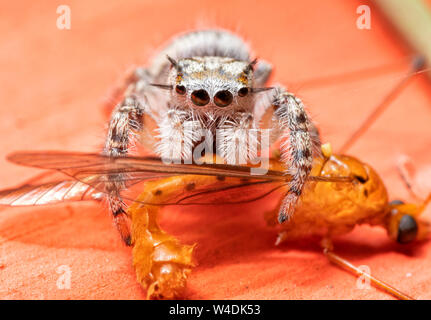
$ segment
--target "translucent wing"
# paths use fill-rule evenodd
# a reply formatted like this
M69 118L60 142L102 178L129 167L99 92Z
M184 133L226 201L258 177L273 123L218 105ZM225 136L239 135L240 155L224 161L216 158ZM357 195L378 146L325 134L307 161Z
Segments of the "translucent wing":
M16 188L7 189L0 191L0 205L17 206L24 206L45 205L68 201L76 201L93 200L101 198L102 194L90 186L79 181L73 180L65 180L56 182L44 183L37 185L26 184Z
M281 181L286 182L290 180L291 176L282 171L269 170L266 174L258 175L252 175L250 167L219 164L206 164L198 165L173 163L169 164L164 163L161 159L152 157L109 157L98 154L73 152L50 151L28 152L14 152L6 158L16 164L50 170L57 170L77 179L94 175L107 175L124 174L122 179L126 181L143 179L159 178L165 176L188 174L195 175L216 176L246 178L269 181ZM317 181L340 182L350 182L353 180L349 177L332 177L310 176L308 180Z
M221 184L208 186L192 191L186 191L179 196L171 198L168 202L162 203L162 205L215 205L238 204L252 202L263 198L274 192L280 190L287 185L281 182L259 181L253 181L245 182L235 178ZM156 205L160 205L160 203L153 203Z
M160 159L148 157L126 157L112 158L97 154L69 152L44 151L40 152L17 152L8 156L8 160L14 163L43 169L56 170L76 180L73 181L54 182L37 185L27 185L19 188L6 190L0 193L0 204L17 205L36 205L68 201L92 199L99 196L106 191L105 185L109 181L115 181L122 182L127 188L144 181L179 175L198 175L223 177L228 179L206 186L199 186L193 190L186 190L180 195L162 203L150 203L156 205L221 204L250 202L261 198L284 186L291 177L280 171L269 171L264 175L252 175L249 167L215 164L192 165L186 164L165 164ZM343 182L350 182L352 178L344 177L337 178L319 177L309 177L314 181ZM137 195L132 195L127 190L124 198L131 201L135 201Z
M94 175L86 177L87 182L83 182L76 180L66 180L62 181L37 184L27 184L14 188L6 189L0 191L0 205L5 206L26 206L47 205L72 201L100 200L104 197L103 184L93 182L99 175ZM235 204L253 201L260 199L282 187L283 183L279 182L261 181L253 181L245 182L238 178L234 178L228 182L210 186L206 186L193 191L186 191L177 197L173 197L167 202L147 202L144 204L159 205L204 205ZM137 201L134 196L127 195L123 197L130 201Z

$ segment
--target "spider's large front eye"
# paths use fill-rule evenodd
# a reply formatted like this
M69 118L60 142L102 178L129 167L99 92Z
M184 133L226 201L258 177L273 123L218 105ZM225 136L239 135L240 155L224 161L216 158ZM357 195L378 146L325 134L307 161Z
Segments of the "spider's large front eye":
M191 97L193 103L198 106L203 106L207 104L210 100L210 98L208 94L205 90L201 89L192 92Z
M180 85L176 85L175 90L178 94L183 95L186 93L186 88L184 86Z
M416 239L416 238L418 231L418 226L416 220L410 215L406 214L404 215L403 215L399 222L398 231L397 241L403 244L408 243Z
M221 91L217 92L214 98L214 102L217 106L221 107L225 107L229 105L232 102L233 98L232 94L228 91L226 90Z

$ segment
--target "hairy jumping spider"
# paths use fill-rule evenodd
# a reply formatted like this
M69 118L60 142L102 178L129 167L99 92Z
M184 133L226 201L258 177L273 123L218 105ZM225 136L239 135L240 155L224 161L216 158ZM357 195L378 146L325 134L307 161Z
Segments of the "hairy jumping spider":
M264 61L251 60L249 48L241 38L225 30L206 30L187 33L175 37L154 59L148 68L137 68L134 72L126 91L124 100L116 106L112 113L103 154L114 157L127 155L133 142L137 136L158 155L162 156L176 149L179 142L189 141L193 149L200 141L201 137L195 134L193 125L186 128L183 124L189 122L210 131L215 135L216 129L229 128L237 134L223 136L223 139L236 139L248 129L270 128L272 132L272 141L281 140L281 159L286 165L286 172L292 175L293 179L289 183L289 189L279 210L279 223L284 222L293 212L296 203L311 169L313 154L313 150L319 150L320 142L317 131L307 114L301 101L281 86L270 88L264 88L272 69L271 65ZM124 186L114 175L110 175L107 188L110 207L116 223L124 241L130 245L130 237L124 205L119 192ZM231 148L216 151L221 157L230 157ZM188 156L180 152L177 156L184 158ZM250 158L248 153L243 157Z

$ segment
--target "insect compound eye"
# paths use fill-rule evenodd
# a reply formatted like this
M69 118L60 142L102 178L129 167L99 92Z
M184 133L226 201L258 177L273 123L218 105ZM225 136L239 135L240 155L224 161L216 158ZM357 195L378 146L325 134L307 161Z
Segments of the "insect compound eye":
M209 103L210 99L209 95L208 94L205 90L201 89L192 92L191 97L193 103L198 106L204 106Z
M418 226L416 220L410 215L406 214L400 219L399 223L398 230L397 242L404 244L408 243L416 239L416 238L418 231Z
M186 88L184 86L180 85L176 85L175 90L178 94L183 95L186 93Z
M241 88L238 92L238 95L241 97L243 97L247 95L249 91L250 90L246 87Z
M232 102L233 98L232 94L228 91L226 90L221 91L217 92L214 98L214 102L217 106L221 107L225 107L229 105Z

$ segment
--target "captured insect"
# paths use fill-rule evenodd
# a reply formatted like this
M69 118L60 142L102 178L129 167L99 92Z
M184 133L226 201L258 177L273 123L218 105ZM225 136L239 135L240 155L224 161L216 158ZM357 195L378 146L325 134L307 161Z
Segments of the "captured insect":
M73 179L37 185L30 185L0 192L0 203L4 205L39 205L78 200L98 199L108 183L105 178L107 174L122 172L127 175L120 182L129 185L145 180L143 191L133 202L127 212L132 228L133 262L138 280L147 290L147 297L154 299L171 299L181 297L186 285L187 277L194 265L192 256L194 245L182 245L176 238L164 232L157 222L161 207L169 205L205 205L217 203L232 204L252 202L277 191L281 202L292 177L283 172L283 163L278 159L271 159L269 172L261 176L251 176L246 167L211 164L195 165L166 165L158 159L133 157L113 158L93 154L58 152L19 152L9 156L9 160L17 164L59 171ZM312 170L293 216L289 222L282 224L276 245L288 240L317 236L322 239L321 244L330 261L360 275L368 277L373 284L400 299L411 299L409 296L358 269L333 252L332 238L349 232L358 224L380 225L386 229L390 238L402 244L425 239L429 233L429 223L420 219L420 215L431 200L431 195L421 203L416 204L397 201L389 202L385 186L375 171L368 165L353 157L340 155L333 155L329 143L322 146L322 156L314 158ZM265 213L265 220L272 226L278 224L278 209Z
M280 202L276 211L266 213L265 218L270 225L281 224L278 242L313 235L321 236L325 252L330 260L360 274L364 274L332 251L331 238L349 232L356 224L365 223L384 226L392 238L402 243L425 238L428 225L419 218L430 197L416 205L411 204L389 203L386 190L381 180L371 167L352 157L332 154L329 145L321 145L318 130L307 114L301 101L282 87L265 87L272 68L268 62L252 60L247 46L239 37L226 31L210 30L188 33L177 37L154 60L150 68L137 68L128 79L124 92L124 99L115 108L111 117L103 155L61 152L15 153L8 159L17 164L59 171L67 175L70 179L6 190L0 194L1 203L9 205L35 205L77 200L107 198L115 222L125 244L133 245L133 259L138 281L145 287L149 298L176 298L182 295L188 275L193 265L193 246L182 245L177 239L161 230L156 220L162 205L202 205L214 203L232 204L253 201L275 192L279 193ZM263 173L251 169L263 169L255 164L248 168L238 164L253 162L262 151L264 133L258 129L269 129L268 144L281 140L278 150ZM155 152L163 160L127 156L134 141L141 142ZM399 298L408 299L407 295L367 274L374 284ZM143 192L136 198L125 195L126 191L139 182L145 182ZM415 61L413 71L421 69L422 63ZM350 143L365 130L363 125ZM226 164L219 164L219 158L231 160ZM134 202L126 209L125 200ZM206 150L215 151L215 156Z

